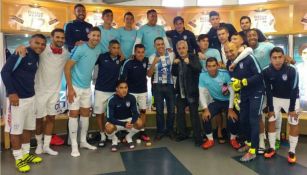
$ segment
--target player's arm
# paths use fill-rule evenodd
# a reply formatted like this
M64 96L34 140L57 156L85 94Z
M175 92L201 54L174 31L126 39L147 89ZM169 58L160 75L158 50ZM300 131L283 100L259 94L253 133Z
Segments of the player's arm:
M135 98L134 95L131 101L131 105L132 119L131 124L134 124L136 122L140 115L139 111L137 107L137 103Z
M115 105L115 101L112 97L108 100L107 109L107 121L113 124L114 125L119 125L125 127L127 122L123 122L118 120L117 118L116 120L114 113L115 115L116 103Z
M256 60L253 56L252 58L252 62L251 60L249 68L252 71L253 75L251 77L242 79L242 82L243 86L256 86L263 83L263 78L261 73L261 69ZM246 79L246 83L245 81Z
M194 34L194 33L191 32L191 44L193 49L195 53L197 53L201 52L199 47L197 43L197 40Z
M137 31L137 35L136 38L132 51L132 55L134 55L134 49L136 44L138 44L142 43L143 35L143 30L141 29Z
M269 113L270 112L274 112L273 100L272 89L272 85L270 79L269 81L269 76L270 76L268 72L267 74L267 70L266 68L263 72L263 76L265 84L265 90L267 98L267 104Z
M188 66L190 66L192 70L193 71L197 73L200 73L202 68L199 60L198 56L195 55L190 58L188 59L190 60L188 64Z
M71 24L69 23L64 25L66 26L64 27L65 31L65 42L68 49L70 51L74 48L75 44L73 40L73 33L72 35L73 31L71 27Z
M74 65L75 65L75 61L72 60L68 60L65 65L64 69L65 79L66 79L68 94L67 92L68 102L71 103L72 103L74 98L76 95L76 94L73 87L72 82L71 75L71 71Z
M156 64L160 59L160 58L154 55L153 54L150 58L149 64L149 68L147 72L147 76L149 77L153 77L152 76L154 73Z
M289 84L292 86L290 94L290 101L289 112L295 111L296 99L297 99L298 91L299 87L298 89L299 79L297 70L293 67L289 73L290 75L289 80L290 80Z
M249 55L253 53L253 49L249 47L248 47L244 49L234 61L235 62L231 63L235 65L239 63L237 62L239 62L245 58Z

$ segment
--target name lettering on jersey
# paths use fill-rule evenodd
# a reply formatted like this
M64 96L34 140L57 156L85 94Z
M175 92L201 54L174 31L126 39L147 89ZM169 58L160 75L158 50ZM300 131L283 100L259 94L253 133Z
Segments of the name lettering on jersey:
M243 63L240 63L239 65L240 69L243 69L244 68Z
M287 74L283 74L282 77L283 80L286 81L287 81L287 77L288 79Z
M127 101L126 104L127 107L130 107L130 101Z

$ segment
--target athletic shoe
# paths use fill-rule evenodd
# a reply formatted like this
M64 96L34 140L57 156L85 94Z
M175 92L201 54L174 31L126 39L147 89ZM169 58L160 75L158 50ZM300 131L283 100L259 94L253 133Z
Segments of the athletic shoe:
M208 149L214 146L214 140L209 140L209 139L201 145L203 149Z
M80 142L80 148L86 148L90 150L95 150L98 148L94 146L93 146L86 142Z
M259 147L257 151L257 154L260 155L264 154L265 153L265 149L260 147Z
M140 139L145 142L150 141L150 137L143 131L142 130L139 134L139 139Z
M249 152L248 151L245 155L240 158L240 161L243 162L247 162L251 161L256 158L256 154L253 154Z
M50 143L52 145L58 145L56 146L63 145L64 144L64 140L62 138L57 135L52 135L52 137Z
M238 151L239 152L241 153L246 152L248 151L250 147L246 144L245 144L239 148Z
M58 155L58 152L53 150L49 147L48 146L44 146L43 148L43 152L47 154L55 156Z
M280 140L276 140L275 145L275 150L279 150L281 145L281 141Z
M270 148L264 153L264 157L267 159L269 159L273 157L276 153L274 149L273 148Z
M24 173L30 171L31 168L30 167L27 163L27 162L22 159L18 159L17 161L16 159L16 167L20 173L21 172Z
M118 150L118 145L112 145L111 148L112 153L113 152L117 152Z
M38 144L35 151L35 154L39 154L38 155L43 153L43 145L42 144Z
M71 156L74 157L79 157L80 155L78 148L78 147L77 143L76 145L71 145L72 149Z
M41 163L42 162L42 158L33 154L28 153L23 156L23 160L27 163Z
M230 142L231 146L235 149L237 150L242 146L238 143L237 139L231 139Z
M128 143L128 145L130 149L134 149L135 147L134 143L133 142L129 142L131 143Z
M98 144L98 147L102 147L100 148L105 147L106 141L104 140L100 140Z
M295 153L291 152L289 152L288 155L288 163L293 164L297 163L296 162L296 158Z

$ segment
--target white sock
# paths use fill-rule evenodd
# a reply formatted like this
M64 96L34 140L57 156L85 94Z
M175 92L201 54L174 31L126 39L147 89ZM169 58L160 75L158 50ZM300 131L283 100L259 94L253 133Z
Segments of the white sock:
M25 143L27 144L22 144L22 153L23 155L31 153L30 152L30 143Z
M44 138L44 147L49 147L50 145L51 140L52 136L50 135L45 135Z
M145 128L141 128L143 129L140 129L140 131L145 131Z
M281 131L282 119L281 113L277 113L276 116L277 120L276 118L275 128L276 134L276 139L279 140L280 140Z
M13 155L15 159L16 160L24 158L23 157L23 153L22 149L18 149L20 150L13 150L12 153L13 151Z
M100 132L101 137L101 141L105 141L106 140L106 136L104 132Z
M291 152L295 153L295 151L298 141L298 136L293 136L289 135L289 139L290 147L289 152Z
M206 134L206 135L209 140L213 140L213 134L211 132L210 134Z
M276 135L276 132L268 132L268 135L270 147L271 148L275 150Z
M37 141L37 145L42 145L43 143L43 135L41 134L39 135L35 135L36 141Z
M230 134L230 140L236 139L237 136L232 134Z
M73 145L77 145L77 138L78 122L78 118L75 118L69 117L69 121L68 123L69 129L69 133L71 141L72 146Z
M80 134L81 132L80 142L87 142L86 140L89 124L89 117L86 117L80 116L80 122L81 130Z
M132 137L138 132L140 131L134 128L133 128L128 131L129 132L126 136L126 139L128 143L129 143L133 142Z
M265 134L264 133L260 133L259 136L259 148L265 148L264 137Z

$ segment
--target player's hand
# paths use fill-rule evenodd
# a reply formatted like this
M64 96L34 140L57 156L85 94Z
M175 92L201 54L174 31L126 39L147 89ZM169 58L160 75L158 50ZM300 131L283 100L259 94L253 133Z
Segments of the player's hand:
M127 129L131 129L133 127L133 123L132 125L130 120L129 122L127 122L125 126Z
M273 112L268 112L268 116L269 120L272 116L275 118L275 113Z
M189 58L185 58L184 61L187 65L188 64L190 63Z
M236 66L236 64L232 63L229 67L229 71L232 72L233 72Z
M180 59L176 58L173 63L176 64L180 63Z
M234 91L239 91L241 88L241 80L234 78L230 79L232 80L231 84L231 88L232 87Z
M294 120L298 120L298 113L296 111L292 111L287 114L292 118L294 118Z
M209 121L210 117L211 119L211 114L209 110L208 109L207 107L203 112L202 115L202 119L205 121Z
M16 94L9 94L9 97L10 105L15 106L19 106L19 96Z
M85 41L80 40L76 42L75 45L76 46L82 45L84 42Z
M172 48L167 48L166 50L169 52L173 52Z
M15 54L17 54L22 57L25 57L27 53L27 50L25 46L23 45L21 45L17 47L15 51Z
M200 52L198 52L198 56L200 60L206 60L206 58L205 54L204 54Z
M68 87L67 97L68 101L70 104L74 102L74 98L77 96L75 91L73 87L69 88Z
M228 118L232 120L234 122L238 121L238 116L237 115L232 108L229 108L228 111Z
M287 55L285 55L285 61L286 63L294 65L296 62L293 58Z

